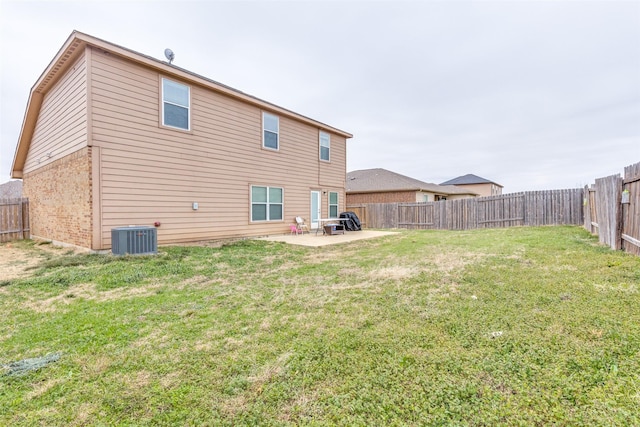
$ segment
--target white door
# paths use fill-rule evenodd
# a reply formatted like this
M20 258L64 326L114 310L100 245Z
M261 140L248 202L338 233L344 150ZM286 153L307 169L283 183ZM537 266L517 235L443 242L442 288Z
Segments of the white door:
M310 215L311 221L310 219L312 229L317 229L319 226L319 220L321 217L321 195L319 191L311 191L311 210Z

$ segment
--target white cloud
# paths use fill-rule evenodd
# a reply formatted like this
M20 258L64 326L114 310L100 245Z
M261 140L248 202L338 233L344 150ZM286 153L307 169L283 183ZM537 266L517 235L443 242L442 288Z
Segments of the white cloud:
M431 182L441 182L470 172L504 184L506 191L568 187L621 171L623 167L640 159L640 2L530 2L460 2L360 1L332 2L86 1L78 2L5 0L0 3L2 54L0 181L8 176L29 90L73 28L161 59L165 47L173 48L179 66L355 134L348 144L348 170L381 167Z

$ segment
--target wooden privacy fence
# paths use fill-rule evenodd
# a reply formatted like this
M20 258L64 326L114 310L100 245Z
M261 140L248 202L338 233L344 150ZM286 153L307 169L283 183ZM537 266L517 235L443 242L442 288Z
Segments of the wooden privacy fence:
M0 199L0 243L21 239L27 239L30 237L29 218L29 201L25 198L18 198L16 199Z
M362 204L347 206L347 210L355 212L364 226L371 228L445 229L452 230L461 230L483 228L498 228L515 226L564 225L583 225L583 189L570 189L565 190L535 191L486 197L418 203Z
M584 192L585 213L584 222L584 227L593 234L598 234L600 242L607 245L616 250L621 249L640 256L640 162L624 168L624 179L619 174L597 179L592 187L585 187Z

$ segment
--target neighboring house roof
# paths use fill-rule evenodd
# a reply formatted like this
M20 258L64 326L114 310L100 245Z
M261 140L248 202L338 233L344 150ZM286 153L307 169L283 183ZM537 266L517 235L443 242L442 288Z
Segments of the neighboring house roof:
M24 165L44 96L84 52L86 46L91 46L125 59L155 70L169 76L176 77L190 84L197 85L248 103L258 107L302 122L336 134L346 138L353 138L351 134L263 100L174 65L80 32L74 30L62 47L31 89L15 154L12 167L12 178L21 178Z
M461 195L465 194L474 195L478 194L455 186L446 186L425 182L393 172L380 168L372 169L358 170L347 173L346 190L347 193L365 193L384 192L407 191L422 191L441 194L456 194Z
M7 199L22 198L22 180L12 180L14 181L9 181L0 185L0 199Z
M463 185L484 184L494 184L500 187L504 187L497 183L475 175L471 174L466 175L462 176L449 180L445 182L441 183L441 185Z

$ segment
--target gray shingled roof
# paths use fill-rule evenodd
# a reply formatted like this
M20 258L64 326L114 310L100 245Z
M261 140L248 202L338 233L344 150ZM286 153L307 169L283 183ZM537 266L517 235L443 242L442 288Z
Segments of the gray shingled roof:
M454 194L463 195L461 194L478 195L475 193L462 188L449 185L445 186L431 183L428 183L380 168L359 170L347 172L346 193L392 192L390 191L425 191L445 195Z
M0 199L5 199L22 198L22 180L13 180L0 185Z
M501 187L503 186L494 182L478 176L471 174L466 175L462 176L449 180L445 182L441 183L441 185L461 185L480 184L484 184L488 183L497 185Z

